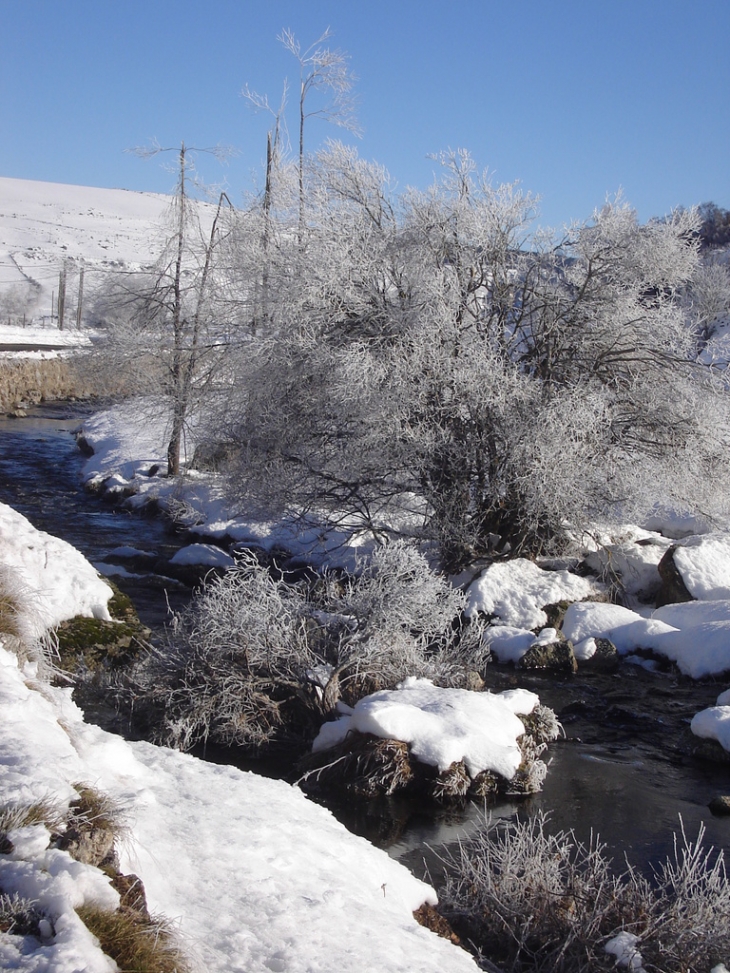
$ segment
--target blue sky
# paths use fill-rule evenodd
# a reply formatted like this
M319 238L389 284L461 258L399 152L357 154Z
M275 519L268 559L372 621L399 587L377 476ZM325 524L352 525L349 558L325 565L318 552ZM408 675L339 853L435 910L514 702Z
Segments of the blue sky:
M156 139L164 146L229 144L239 152L225 168L206 158L198 162L203 176L212 183L225 180L235 200L260 177L269 120L250 111L240 93L245 83L278 101L284 77L298 78L297 64L275 39L285 26L308 45L329 25L334 34L331 44L350 54L364 135L357 143L361 156L385 164L398 187L430 184L437 168L428 155L450 148L466 147L497 182L519 181L525 190L541 195L541 223L554 226L584 218L620 187L643 219L707 200L730 209L730 2L726 0L557 0L358 0L0 0L0 175L88 185L169 192L175 180L156 160L142 161L124 150ZM342 130L315 119L309 127L309 149L315 149L327 136L344 137Z

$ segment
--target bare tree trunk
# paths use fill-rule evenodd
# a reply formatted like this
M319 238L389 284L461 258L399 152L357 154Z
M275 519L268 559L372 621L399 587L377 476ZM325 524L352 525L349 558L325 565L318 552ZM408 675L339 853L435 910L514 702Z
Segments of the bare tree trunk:
M305 202L304 185L304 140L305 108L306 86L302 81L300 97L299 147L299 222L298 241L301 248L304 237L304 206Z
M168 448L168 475L175 476L180 472L180 456L183 428L186 410L183 400L183 337L184 323L183 319L181 278L184 249L185 208L185 146L183 141L179 155L180 173L178 195L179 213L178 218L177 248L173 286L173 354L171 368L173 403L172 430Z

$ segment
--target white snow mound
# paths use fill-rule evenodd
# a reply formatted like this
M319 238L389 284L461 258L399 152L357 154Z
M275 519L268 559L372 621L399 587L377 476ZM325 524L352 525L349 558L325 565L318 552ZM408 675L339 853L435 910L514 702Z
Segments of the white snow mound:
M580 577L565 570L551 571L542 569L533 562L525 559L517 559L491 565L471 584L467 592L466 614L470 617L479 612L489 616L496 616L503 625L524 629L543 628L548 621L543 606L564 600L577 601L597 594L601 587L595 580Z
M0 564L2 568L4 585L28 607L21 617L22 634L31 638L40 636L47 629L78 615L109 620L108 603L113 593L82 554L63 540L38 530L22 515L5 504L0 504Z
M428 679L407 678L396 690L384 690L359 700L351 714L324 725L313 745L315 751L327 749L342 741L351 730L371 734L384 739L395 739L409 744L415 758L443 772L455 762L463 761L471 778L487 769L511 780L519 766L522 758L517 740L526 730L518 715L529 715L539 703L537 695L526 690L514 690L499 694L437 687Z

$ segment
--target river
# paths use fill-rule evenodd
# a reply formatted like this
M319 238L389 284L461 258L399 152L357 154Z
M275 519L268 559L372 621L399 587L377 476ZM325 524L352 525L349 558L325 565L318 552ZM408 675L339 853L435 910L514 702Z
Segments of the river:
M686 736L691 715L714 702L727 683L695 683L672 672L652 672L624 663L615 675L565 677L546 674L518 674L508 666L488 666L487 685L496 690L522 685L539 693L542 702L555 709L564 724L566 737L549 748L550 770L542 793L525 799L507 799L489 809L495 817L547 811L554 829L572 829L584 843L597 832L620 865L625 853L631 862L647 868L667 856L681 820L690 838L704 825L708 843L730 852L730 818L713 817L706 805L716 795L730 795L730 765L708 764L686 755ZM186 540L169 529L161 518L134 515L84 491L80 481L84 458L77 448L72 434L85 409L61 405L40 407L27 418L0 419L0 500L23 513L35 526L68 540L105 573L125 559L118 551L131 548L147 553L150 561L169 558ZM424 857L433 873L440 851L478 826L483 810L473 805L464 810L438 811L403 799L363 803L331 802L332 810L350 829L369 838L422 874ZM115 581L133 600L144 623L152 627L163 625L170 605L180 607L190 592L159 572L140 577L115 576Z

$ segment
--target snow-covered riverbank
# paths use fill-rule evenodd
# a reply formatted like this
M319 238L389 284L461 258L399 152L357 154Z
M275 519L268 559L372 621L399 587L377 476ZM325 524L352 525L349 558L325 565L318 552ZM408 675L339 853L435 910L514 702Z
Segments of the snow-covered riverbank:
M16 655L6 648L0 649L0 802L3 807L50 801L65 809L76 795L73 783L91 784L122 806L129 834L118 850L122 869L142 877L150 908L175 921L184 948L200 968L209 971L351 971L474 970L474 963L466 953L418 925L411 912L424 902L435 903L435 892L382 852L347 832L325 809L311 803L294 787L145 743L129 743L87 723L71 699L71 689L53 687L39 677L35 663L19 664ZM49 847L49 831L38 823L8 834L13 850L0 856L0 885L4 894L33 900L49 916L42 939L0 932L0 967L10 970L105 973L115 968L96 945L74 910L87 903L114 909L119 898L100 869L74 861L67 851ZM57 592L53 618L104 612L104 584L72 548L34 529L5 506L0 509L0 561L16 571L33 607L39 595Z

